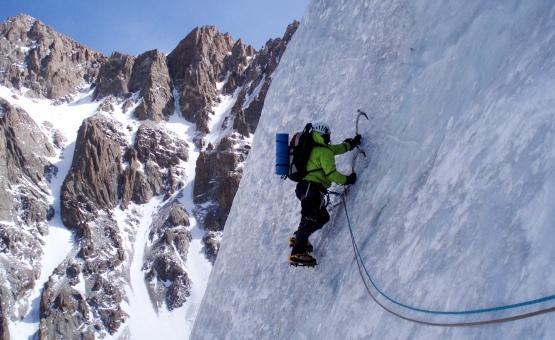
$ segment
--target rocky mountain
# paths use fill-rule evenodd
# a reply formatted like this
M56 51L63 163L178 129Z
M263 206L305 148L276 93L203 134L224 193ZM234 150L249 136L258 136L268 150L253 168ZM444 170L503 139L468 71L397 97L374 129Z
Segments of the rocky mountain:
M137 57L129 56L116 52L101 66L98 77L95 82L95 100L111 96L128 99L127 105L133 105L134 101L140 103L133 112L139 120L149 119L155 121L163 120L174 111L174 100L172 92L173 88L166 64L166 56L158 50L153 50L144 53ZM136 98L132 99L128 97L137 92Z
M123 172L122 162L125 139L119 131L122 127L101 115L95 115L84 121L78 133L73 161L69 172L66 177L61 190L61 217L64 225L75 230L79 242L74 248L75 255L69 257L58 267L45 286L41 299L41 317L39 338L44 339L77 337L80 333L93 334L93 329L85 326L90 325L113 333L125 319L126 315L121 306L124 295L122 289L124 285L123 266L126 256L121 233L111 211L118 205L120 180ZM78 291L75 286L84 279L85 295Z
M171 338L188 337L212 264L217 255L224 226L242 175L242 171L273 74L299 23L290 24L283 38L272 39L259 51L212 26L198 27L187 35L168 56L154 49L135 57L116 52L106 57L58 33L40 21L25 14L7 19L0 27L0 89L0 263L0 333L3 339L23 339L34 334L40 339L136 338L140 333L145 339L152 329L145 324L159 324L157 336ZM167 325L174 319L181 320L180 329L187 329L178 335Z
M268 41L263 49L257 53L247 68L242 72L236 69L227 72L226 76L229 81L224 84L223 93L234 93L236 99L231 109L231 113L222 124L224 128L230 128L232 133L221 139L214 147L211 143L201 152L197 160L194 193L194 203L200 204L212 202L207 208L197 210L205 228L208 232L204 239L210 259L214 260L219 248L219 241L236 192L242 175L243 165L250 149L250 136L256 130L266 95L270 86L273 73L291 38L298 27L299 23L295 22L288 26L283 38L272 39Z
M12 316L24 315L29 303L25 301L28 291L32 288L39 276L41 259L44 254L42 247L41 236L48 232L46 221L52 218L53 210L49 203L48 181L55 173L55 168L47 159L54 155L54 148L47 137L27 112L0 98L0 265L2 274L0 278L0 325L5 325ZM1 326L0 334L8 334L6 327Z
M222 80L222 74L224 70L224 60L231 51L233 42L232 38L227 34L222 34L214 27L203 27L194 30L184 39L177 46L168 56L168 66L179 96L180 109L184 117L188 120L195 123L199 131L206 133L210 132L208 126L209 114L214 112L211 109L218 96L216 83Z
M27 15L20 15L9 19L0 25L0 50L3 56L0 60L0 84L17 89L25 88L29 89L28 95L41 96L51 99L59 99L75 91L75 89L87 83L91 83L97 76L99 68L105 61L105 57L100 53L86 47L55 31L50 27L39 21Z

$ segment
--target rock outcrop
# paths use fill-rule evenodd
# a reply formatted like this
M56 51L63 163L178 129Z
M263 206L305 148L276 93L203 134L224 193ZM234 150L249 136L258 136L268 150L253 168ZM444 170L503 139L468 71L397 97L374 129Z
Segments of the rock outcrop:
M61 196L61 207L62 221L67 227L76 229L80 235L85 234L86 224L94 219L96 212L102 209L111 209L117 205L120 176L122 172L121 162L123 157L122 150L126 145L126 141L119 131L122 128L117 126L115 121L110 120L101 115L96 115L84 121L79 130L75 148L75 154L70 171L63 184Z
M0 287L11 287L9 291L0 288L0 329L0 334L9 330L3 327L7 319L17 320L24 315L28 307L25 298L33 287L40 274L41 259L43 255L42 238L47 232L45 223L52 210L48 203L48 174L52 166L46 158L54 155L54 150L47 137L24 110L12 105L0 98L0 222L0 267L2 271L0 278Z
M206 230L213 232L222 232L242 175L242 166L250 148L240 136L235 135L222 139L215 149L208 149L201 152L197 160L196 167L196 173L193 197L194 203L201 204L211 202L209 206L203 209L198 209L197 216ZM218 233L213 233L204 241L207 248L207 254L212 254L215 256L208 256L211 260L215 259L219 245L213 241L220 237Z
M225 83L223 89L223 93L229 95L233 94L238 88L244 84L245 80L245 72L251 61L257 53L255 49L249 45L243 43L241 39L240 39L235 42L232 48L231 54L228 55L224 61L226 76Z
M234 127L238 132L247 137L255 131L259 121L266 95L269 89L271 82L273 73L277 67L281 58L285 51L288 43L299 26L299 22L295 21L287 27L287 30L282 38L270 39L265 46L256 56L245 72L242 80L239 84L243 87L231 111L235 114Z
M172 83L168 71L165 55L157 50L152 50L142 54L136 58L116 52L101 67L95 83L95 90L94 97L98 99L110 96L122 99L128 99L134 92L139 96L133 100L140 102L134 113L138 119L159 121L163 120L174 111L174 103Z
M149 119L159 121L174 111L174 101L171 81L166 64L166 58L164 54L156 50L152 50L144 53L137 58L134 65L130 85L131 92L135 92L140 90L142 101L135 111L136 116L142 120Z
M45 159L54 155L54 150L48 138L35 123L33 119L22 109L12 106L6 101L0 98L0 151L0 198L0 220L7 221L12 221L17 224L32 224L46 219L48 205L44 204L47 188L46 178L52 165ZM21 213L22 208L26 213Z
M111 210L117 206L120 198L119 190L122 179L122 161L126 143L120 132L122 128L118 123L102 115L98 114L85 120L79 129L72 166L62 186L61 199L62 221L67 227L76 231L78 239L74 257L67 260L58 267L43 290L41 301L41 315L39 335L40 339L67 338L74 338L78 335L97 331L113 334L125 320L126 315L121 306L124 296L125 279L123 262L126 256L121 232ZM79 291L76 287L79 283L81 277L86 291Z
M158 187L154 184L151 179L151 183L147 182L147 178L145 176L142 165L137 158L137 154L134 148L129 148L126 152L125 159L128 163L128 165L124 171L123 176L122 199L121 207L125 209L128 207L130 202L141 204L147 203L154 195L154 191Z
M90 318L90 310L84 296L78 291L69 285L64 285L58 291L54 286L57 282L51 278L44 287L44 292L41 299L41 310L45 312L42 314L39 335L39 340L59 339L57 338L91 340L95 339L93 330L89 327L85 328ZM56 293L55 297L44 293Z
M146 203L155 195L165 194L169 195L181 188L183 184L179 179L183 174L177 168L177 164L188 161L188 145L174 134L163 129L153 122L143 122L137 130L134 145L128 148L125 154L125 161L129 164L124 172L122 205L125 209L131 201L140 204Z
M0 25L0 54L4 57L0 58L0 84L18 89L24 87L30 89L34 95L53 99L62 97L75 92L85 83L93 83L99 69L105 58L101 53L92 50L58 33L38 20L26 15L19 15L10 19Z
M178 165L182 161L188 161L188 145L180 139L173 133L164 130L159 126L152 123L146 122L141 124L137 132L134 146L137 152L137 156L140 161L145 163L149 160L153 161L163 168L167 168Z
M176 199L165 204L159 211L153 220L148 237L151 245L149 246L143 267L145 271L145 278L151 298L159 309L164 302L169 310L181 307L185 302L191 291L191 281L184 265L187 260L187 254L192 237L186 226L190 226L188 212Z
M126 55L115 51L106 62L100 67L99 74L95 82L95 86L94 99L100 99L108 96L123 97L128 96L132 91L129 90L129 84L133 68L135 61L135 57Z
M210 114L213 114L213 106L217 102L218 94L217 83L223 81L229 70L238 70L246 66L248 54L253 52L252 47L244 45L240 40L234 45L233 40L229 34L222 34L214 26L206 26L195 29L181 41L178 45L168 56L168 65L173 82L179 92L180 108L183 115L189 121L196 123L197 130L203 133L210 133L208 126ZM232 60L233 51L237 56L243 53L246 58Z

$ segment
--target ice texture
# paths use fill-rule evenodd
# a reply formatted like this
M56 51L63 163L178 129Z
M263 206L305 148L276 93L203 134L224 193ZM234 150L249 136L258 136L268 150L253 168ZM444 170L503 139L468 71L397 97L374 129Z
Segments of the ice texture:
M356 163L359 179L346 199L363 258L379 286L396 299L420 307L442 310L459 310L503 305L555 294L555 233L555 90L555 3L551 1L409 1L313 0L280 64L269 92L240 186L225 228L222 244L192 334L192 339L454 339L555 339L555 312L515 322L480 327L450 328L423 326L393 317L372 301L365 290L356 267L344 213L337 207L332 213L332 221L311 237L320 265L313 269L288 267L287 237L297 228L301 208L294 194L294 183L274 176L274 133L299 131L307 121L324 120L332 127L332 140L338 142L353 135L357 107L369 112L370 121L360 123L368 158ZM427 320L454 321L482 320L555 305L553 301L538 306L504 313L443 317L410 314ZM351 155L337 157L339 169L348 174ZM397 312L408 313L388 303Z

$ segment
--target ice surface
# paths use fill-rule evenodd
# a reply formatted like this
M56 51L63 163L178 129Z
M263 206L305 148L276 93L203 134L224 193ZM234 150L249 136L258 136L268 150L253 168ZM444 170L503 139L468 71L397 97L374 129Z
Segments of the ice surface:
M391 316L370 300L358 275L343 212L333 211L333 221L311 238L320 264L316 269L289 268L287 238L296 228L300 215L293 182L284 182L274 175L274 133L296 131L312 120L326 120L333 129L332 140L339 141L354 134L354 119L357 107L369 112L370 122L360 122L369 158L357 164L359 179L347 199L354 230L364 258L378 285L395 298L420 307L444 310L478 308L514 303L555 293L554 249L555 151L555 4L551 1L467 1L463 2L315 0L291 41L272 82L241 184L225 228L223 241L191 338L352 339L508 338L555 339L555 313L509 323L469 328L442 328L417 325ZM448 317L439 321L465 321L513 314L500 313L470 317ZM339 168L346 171L351 155L338 157Z

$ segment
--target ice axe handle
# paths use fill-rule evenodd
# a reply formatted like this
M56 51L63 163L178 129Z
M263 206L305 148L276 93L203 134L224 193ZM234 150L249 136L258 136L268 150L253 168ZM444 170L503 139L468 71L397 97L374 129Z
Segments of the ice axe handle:
M358 113L356 121L356 135L360 134L359 133L359 118L362 116L364 116L368 121L369 119L366 113L363 111L359 109L357 109L357 113ZM361 154L365 157L367 157L366 153L358 146L357 147L357 148Z

